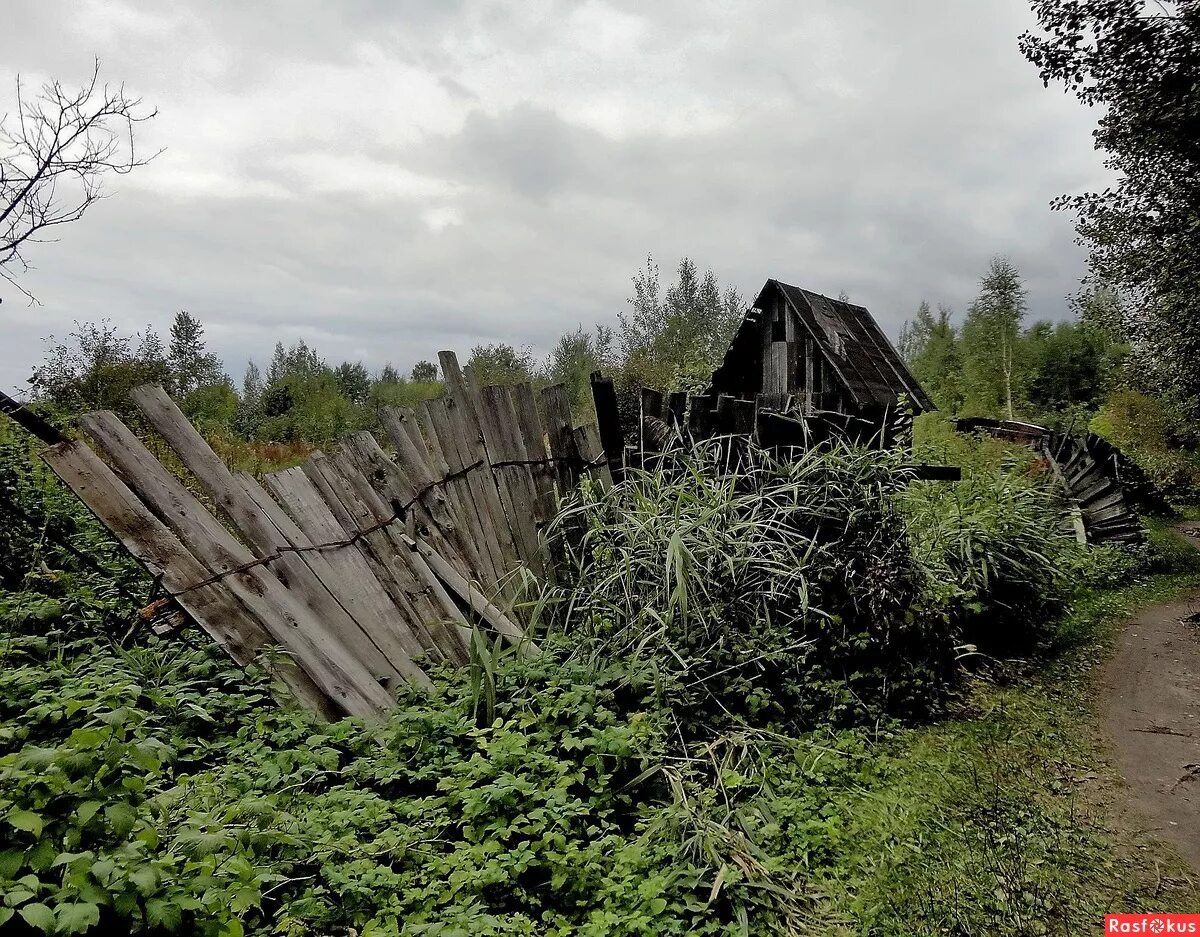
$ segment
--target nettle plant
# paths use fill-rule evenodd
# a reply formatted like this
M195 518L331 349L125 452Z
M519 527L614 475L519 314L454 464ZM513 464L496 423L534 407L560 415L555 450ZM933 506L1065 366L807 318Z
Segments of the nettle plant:
M192 723L211 719L184 687L180 697L157 704L155 687L140 683L150 651L126 656L91 641L53 646L43 638L6 634L0 670L0 819L5 847L0 850L0 923L20 921L37 932L63 935L116 926L214 935L239 933L238 912L257 902L266 876L251 865L196 848L196 838L184 827L165 837L162 811L155 799L172 781L174 771L196 754ZM185 754L170 742L174 736L192 751Z

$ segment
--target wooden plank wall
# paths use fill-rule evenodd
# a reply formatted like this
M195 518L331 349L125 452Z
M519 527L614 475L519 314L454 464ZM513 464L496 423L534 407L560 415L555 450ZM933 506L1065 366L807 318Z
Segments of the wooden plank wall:
M429 663L468 663L474 629L500 636L526 653L538 653L516 606L515 571L522 566L545 578L555 575L542 533L562 498L585 476L601 486L612 482L597 426L574 427L565 387L546 388L538 401L530 386L476 388L449 351L439 356L449 393L422 406L421 413L392 408L382 415L390 452L370 433L355 433L330 453L315 453L302 465L257 478L230 472L161 387L147 385L132 392L135 403L191 476L188 485L174 474L110 411L87 414L81 424L92 445L77 439L45 449L44 460L160 582L182 609L241 665L257 660L270 668L304 706L323 715L377 715L394 706L393 690L405 683L427 688Z

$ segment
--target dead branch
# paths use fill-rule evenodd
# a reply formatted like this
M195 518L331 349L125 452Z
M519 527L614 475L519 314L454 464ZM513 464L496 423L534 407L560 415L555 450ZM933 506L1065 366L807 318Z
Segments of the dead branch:
M124 85L100 83L100 61L96 60L89 80L77 90L69 90L57 79L44 84L36 94L29 95L18 76L16 111L0 117L0 276L33 301L32 294L15 282L15 274L29 268L23 252L29 244L53 241L52 229L79 220L92 204L104 197L103 181L110 174L122 175L152 160L158 153L140 156L135 145L135 126L156 117L157 111L144 109L142 99L127 96Z

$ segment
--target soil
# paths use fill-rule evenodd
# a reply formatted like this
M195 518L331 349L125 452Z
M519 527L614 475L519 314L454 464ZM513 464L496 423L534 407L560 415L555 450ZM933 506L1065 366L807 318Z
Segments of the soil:
M1114 653L1104 672L1105 728L1114 746L1117 766L1127 782L1132 810L1146 821L1148 829L1173 846L1200 872L1200 621L1187 621L1200 607L1199 597L1145 608L1128 624L1116 640ZM1185 523L1179 531L1200 550L1200 526Z

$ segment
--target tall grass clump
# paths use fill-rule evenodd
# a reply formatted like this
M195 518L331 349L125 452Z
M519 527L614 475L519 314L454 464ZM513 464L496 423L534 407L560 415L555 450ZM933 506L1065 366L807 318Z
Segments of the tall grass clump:
M730 458L728 440L713 440L637 472L604 494L586 494L564 509L552 529L566 555L565 572L551 593L554 625L568 633L580 651L601 660L638 660L653 667L685 734L738 723L796 728L869 722L883 715L918 716L926 714L951 679L954 652L944 626L922 613L927 576L910 548L904 521L894 505L895 458L877 452L845 448L797 453L793 461L780 461L755 448Z
M957 644L978 647L981 651L1002 656L1026 653L1048 639L1054 617L1063 610L1071 588L1066 572L1086 561L1065 522L1061 502L1045 464L1026 448L944 432L935 426L918 435L917 459L946 462L962 466L962 480L953 484L921 482L906 487L899 497L915 559L925 573L931 608L940 609Z

